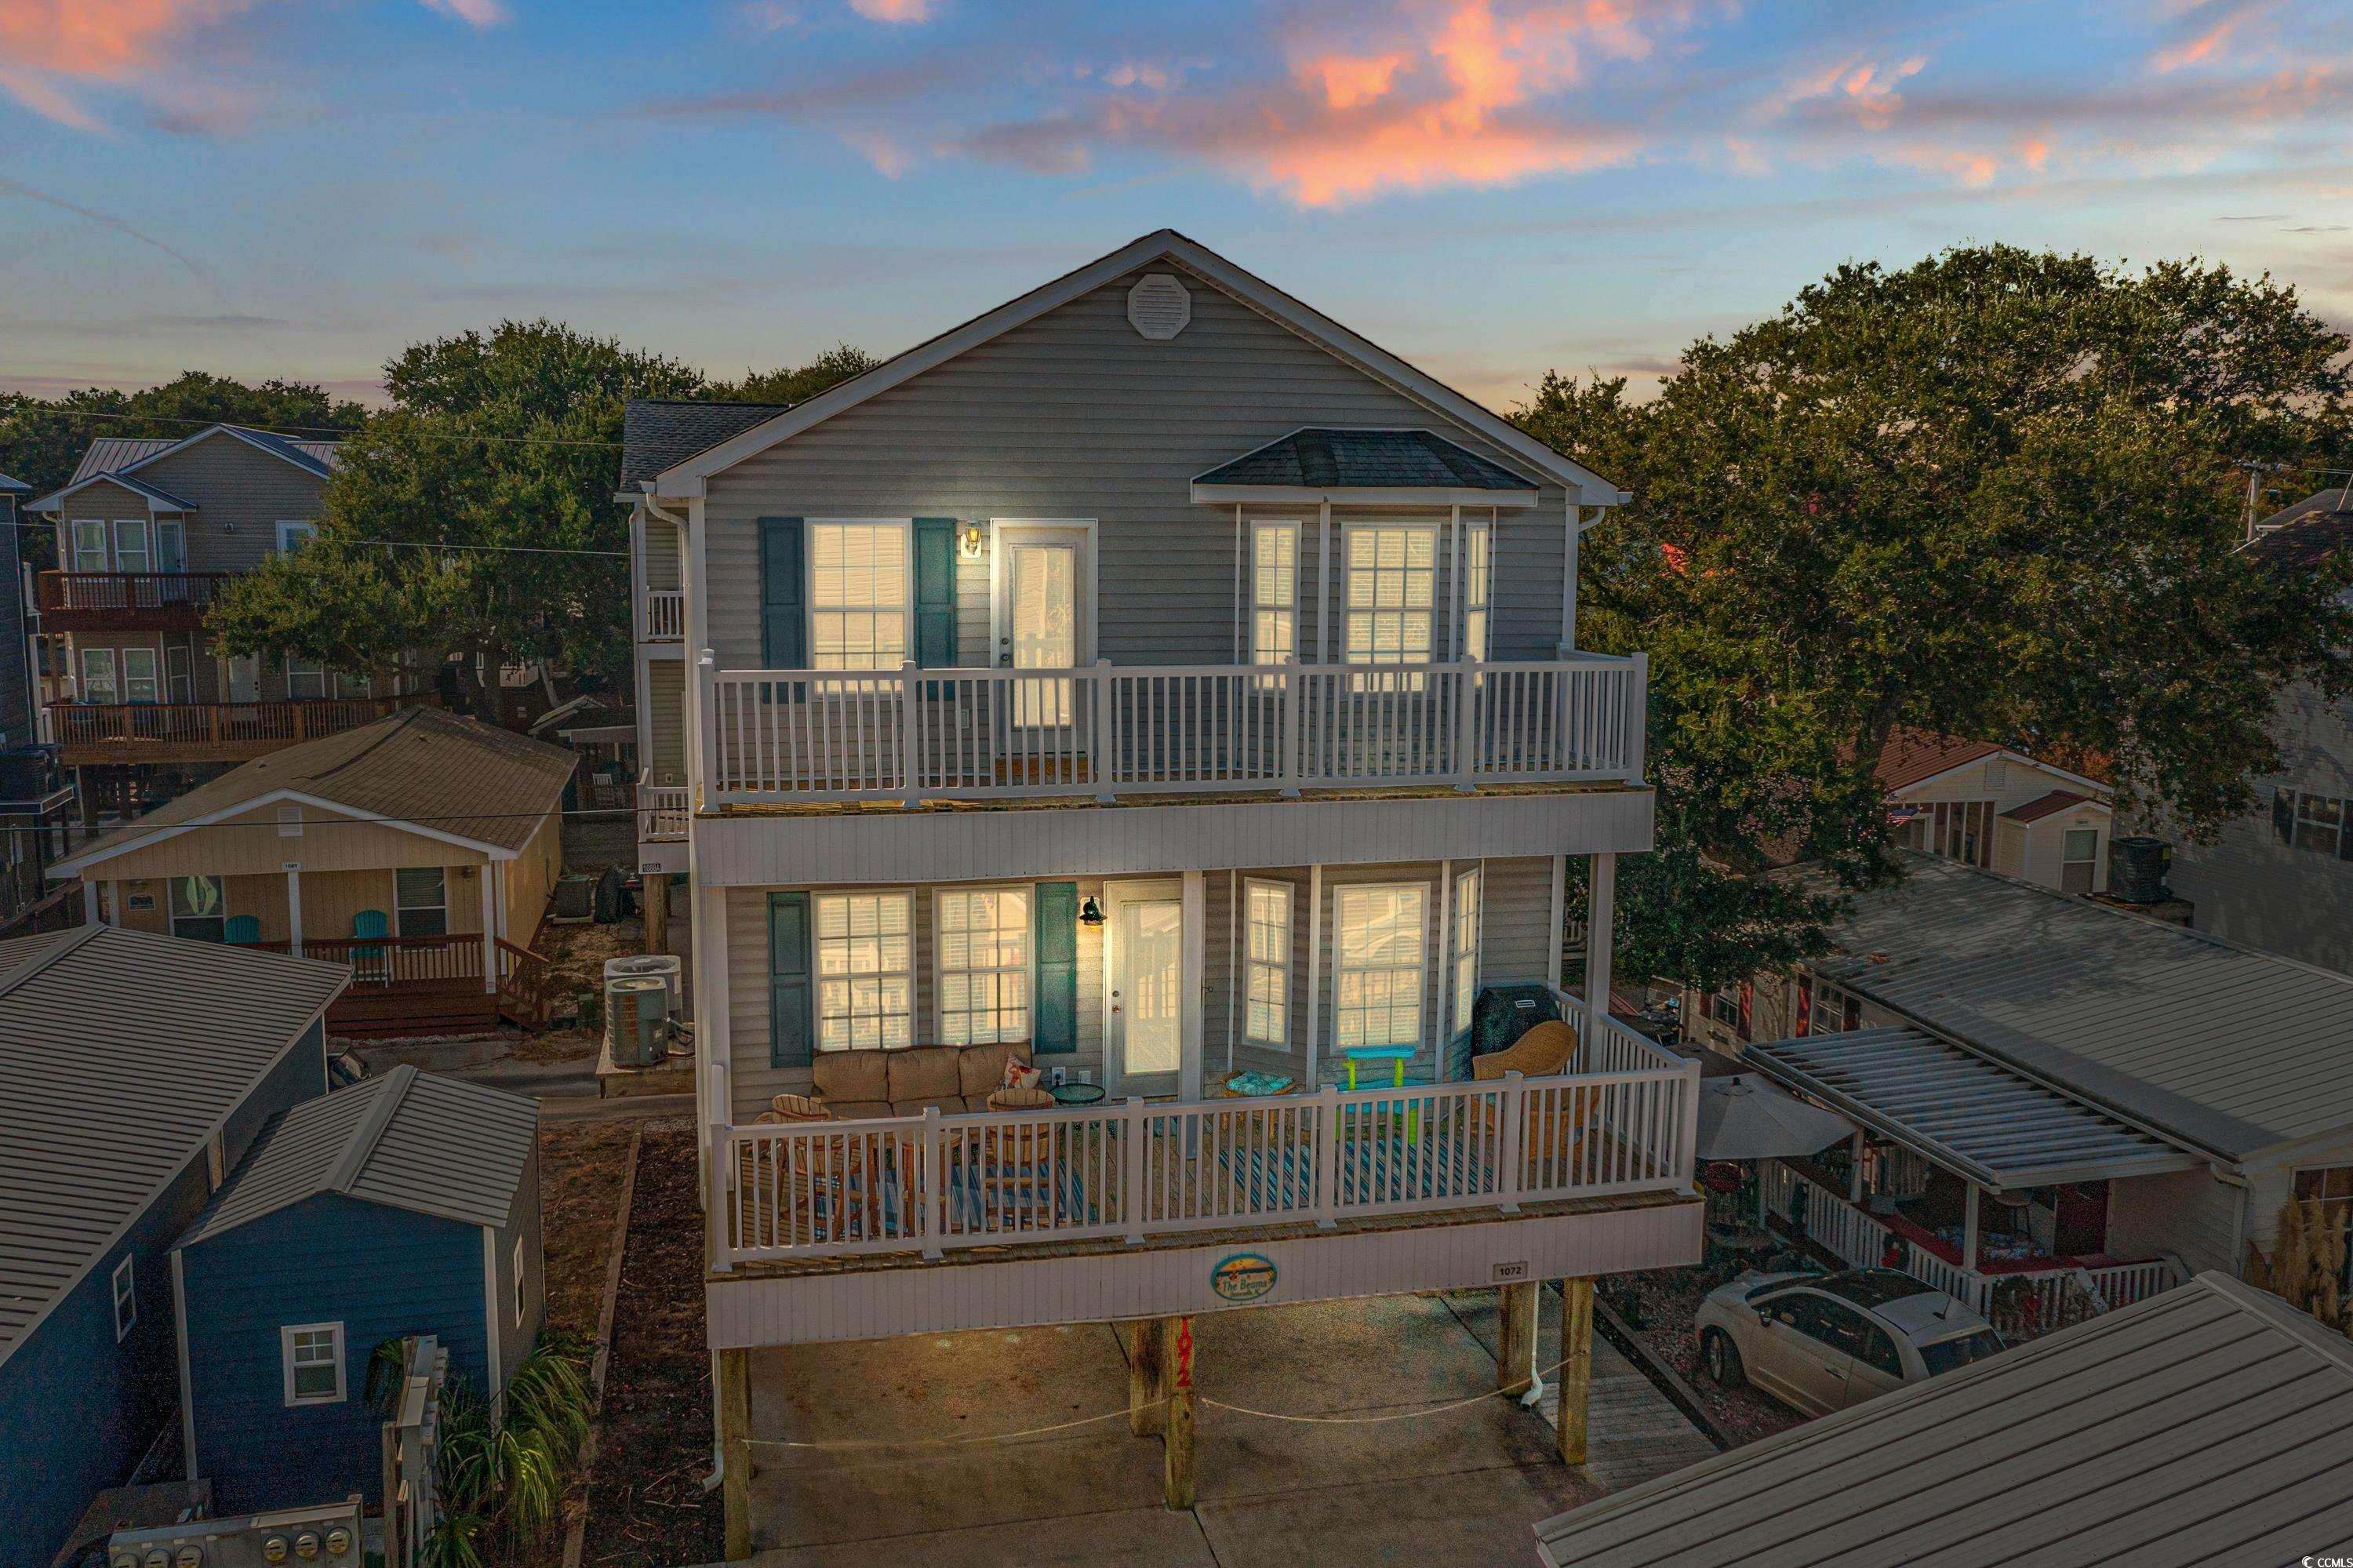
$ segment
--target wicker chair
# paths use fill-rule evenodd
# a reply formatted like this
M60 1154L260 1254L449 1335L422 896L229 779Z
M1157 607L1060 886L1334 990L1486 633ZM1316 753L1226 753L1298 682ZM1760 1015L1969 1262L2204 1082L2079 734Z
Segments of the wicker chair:
M1521 1153L1522 1181L1533 1184L1558 1177L1565 1170L1575 1170L1583 1154L1583 1139L1595 1110L1593 1097L1584 1089L1546 1090L1558 1104L1550 1113L1538 1109L1523 1128L1526 1135ZM1567 1071L1577 1044L1576 1031L1565 1022L1554 1020L1536 1023L1508 1049L1475 1058L1472 1064L1474 1082L1500 1081L1514 1071L1525 1078L1555 1076Z
M776 1123L800 1123L830 1121L836 1119L832 1111L825 1106L807 1097L791 1094L779 1094L772 1098L772 1111L760 1115L759 1121Z

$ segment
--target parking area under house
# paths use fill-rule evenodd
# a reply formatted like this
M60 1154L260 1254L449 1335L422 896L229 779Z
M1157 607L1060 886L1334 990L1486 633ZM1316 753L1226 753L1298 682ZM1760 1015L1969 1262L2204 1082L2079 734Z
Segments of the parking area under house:
M1588 1445L1582 1464L1564 1465L1548 1415L1498 1390L1503 1292L1477 1290L1340 1300L1205 1315L1192 1319L1199 1444L1190 1506L1166 1505L1167 1446L1158 1436L1134 1431L1134 1328L1097 1323L771 1349L748 1357L754 1562L776 1568L818 1568L891 1558L1039 1566L1117 1560L1145 1565L1293 1565L1306 1561L1482 1564L1526 1559L1532 1520L1704 1459L1715 1447L1603 1339L1591 1340ZM1561 1361L1558 1300L1547 1291L1529 1353L1540 1369Z

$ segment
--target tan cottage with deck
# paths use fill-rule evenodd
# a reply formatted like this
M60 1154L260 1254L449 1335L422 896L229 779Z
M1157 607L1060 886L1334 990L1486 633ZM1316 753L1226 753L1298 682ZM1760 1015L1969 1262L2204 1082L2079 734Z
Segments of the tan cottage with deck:
M355 981L329 1021L339 1031L394 1033L491 1023L503 1012L531 1011L542 967L530 948L561 869L560 810L574 758L568 750L433 709L421 708L253 761L194 790L53 867L52 876L81 875L89 920L196 939L266 948L353 964Z

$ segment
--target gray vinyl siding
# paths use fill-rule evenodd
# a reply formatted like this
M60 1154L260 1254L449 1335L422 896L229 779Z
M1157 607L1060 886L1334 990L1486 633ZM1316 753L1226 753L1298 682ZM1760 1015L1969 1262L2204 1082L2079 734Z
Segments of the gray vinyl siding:
M652 753L648 763L656 783L680 785L686 781L683 742L684 662L673 659L657 659L646 662L646 701Z
M0 494L0 569L5 572L7 602L0 613L0 746L12 747L30 744L35 738L35 700L27 636L27 606L24 574L19 566L24 554L14 494Z
M2244 1260L2234 1242L2242 1200L2242 1189L2217 1181L2205 1169L2187 1171L2114 1180L2110 1184L2105 1251L2112 1256L2131 1261L2171 1253L2191 1274L2211 1269L2238 1274Z
M534 1343L544 1315L544 1256L540 1202L538 1150L534 1143L517 1187L507 1222L495 1232L493 1294L501 1378L510 1378ZM514 1310L513 1257L517 1238L522 1239L524 1261L523 1313L519 1324Z
M670 591L681 588L683 582L678 526L657 518L648 517L643 525L643 588L654 590Z
M1192 503L1191 476L1306 425L1440 429L1448 438L1508 463L1506 454L1196 279L1191 326L1170 343L1141 339L1124 318L1129 277L1087 295L710 478L704 508L711 638L721 669L759 667L757 518L765 515L1098 520L1097 655L1118 664L1230 663L1236 653L1235 508ZM1504 514L1496 525L1494 657L1550 658L1558 641L1566 494L1546 483L1534 513ZM960 656L968 666L988 662L987 563L959 560ZM1319 550L1312 513L1302 540L1302 646L1314 649ZM1332 542L1335 578L1343 540L1336 514ZM1450 594L1442 579L1437 595L1441 627ZM1336 658L1342 630L1335 612L1331 633Z
M2297 684L2284 690L2277 702L2274 732L2284 756L2280 772L2258 780L2254 812L2227 823L2211 845L2176 842L2170 885L2176 895L2192 902L2194 928L2231 940L2340 971L2353 972L2353 862L2277 842L2269 816L2273 791L2280 786L2353 798L2353 706L2328 703L2312 685Z
M1204 874L1203 986L1203 1083L1227 1073L1230 1019L1234 1067L1276 1072L1305 1080L1310 914L1308 868L1288 867ZM733 1119L748 1123L777 1094L807 1091L808 1069L769 1067L769 987L766 920L768 889L733 888L728 892L727 938ZM1293 889L1290 1044L1282 1050L1242 1044L1234 985L1244 950L1230 893L1250 878L1288 883ZM1550 905L1549 863L1540 858L1490 861L1483 903L1488 927L1480 969L1482 983L1550 979L1544 967ZM1345 885L1415 882L1428 889L1425 1036L1434 1044L1441 1012L1443 967L1439 945L1440 890L1438 863L1325 867L1319 1033L1324 1061L1331 1061L1337 890ZM1048 1065L1086 1069L1102 1077L1104 928L1081 926L1078 934L1077 1051L1048 1057ZM913 894L915 1033L918 1044L935 1043L934 886L920 886ZM1075 879L1081 899L1104 895L1103 878ZM1409 1071L1432 1074L1434 1049L1427 1044ZM1320 1075L1324 1082L1336 1076L1326 1065Z
M198 505L187 520L187 569L193 572L240 572L252 569L276 549L278 521L318 518L325 480L224 433L139 469L137 477Z

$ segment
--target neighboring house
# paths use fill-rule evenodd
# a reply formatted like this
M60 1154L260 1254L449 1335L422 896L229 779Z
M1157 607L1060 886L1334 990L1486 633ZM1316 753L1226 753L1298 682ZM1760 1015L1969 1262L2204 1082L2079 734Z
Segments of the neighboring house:
M2257 805L2252 813L2223 825L2211 844L2174 842L2169 884L2175 895L2191 902L2195 927L2343 971L2353 971L2353 705L2328 699L2308 682L2284 687L2275 702L2273 733L2283 757L2278 772L2256 779ZM2260 524L2246 555L2269 570L2302 574L2353 545L2353 507L2341 489L2318 493Z
M1896 844L1990 869L2066 892L2088 895L2105 891L2113 814L2106 785L1993 744L1904 729L1891 737L1875 772L1888 798Z
M0 569L7 583L0 607L0 934L14 934L63 921L63 890L51 891L45 874L47 863L62 851L74 797L71 786L59 773L54 750L42 745L37 663L26 597L29 587L23 569L16 507L31 486L0 473Z
M2126 1310L1778 1434L1535 1524L1541 1559L1552 1568L1786 1568L1830 1562L2001 1563L2015 1568L2071 1568L2090 1559L2155 1568L2343 1560L2353 1542L2344 1477L2353 1466L2353 1343L2274 1297L2220 1275L2207 1275Z
M365 1397L370 1359L383 1342L429 1334L448 1352L450 1372L484 1397L495 1395L537 1340L544 1298L535 1101L405 1065L279 1113L171 1253L172 1289L179 1307L183 1441L188 1478L209 1480L220 1513L299 1506L359 1493L380 1505L384 1414Z
M327 1090L322 1016L349 978L343 967L93 926L0 941L0 1568L46 1568L94 1491L122 1483L169 1422L178 1384L168 1251L273 1115Z
M69 483L29 507L55 524L58 568L38 577L38 607L67 699L50 715L64 765L77 771L84 809L130 813L139 795L175 789L236 763L383 716L403 699L359 679L297 660L218 656L206 639L202 620L223 583L276 553L297 548L314 530L336 443L218 424L177 440L108 438L93 441Z
M1853 916L1833 933L1834 951L1788 980L1760 977L1729 1022L1711 1006L1697 1037L1867 1128L1861 1165L1845 1154L1766 1167L1767 1207L1852 1264L1893 1263L1968 1300L2012 1333L2062 1319L2073 1291L2119 1306L2191 1271L2242 1272L2250 1246L2269 1250L2279 1209L2290 1197L2353 1201L2353 979L1953 863L1914 855L1900 885L1858 896Z
M720 1363L731 1550L747 1548L748 1351L793 1341L1120 1318L1166 1319L1227 1306L1596 1274L1697 1259L1688 1139L1656 1136L1696 1110L1696 1069L1586 1008L1575 1065L1633 1074L1609 1120L1634 1174L1616 1181L1575 1161L1530 1108L1558 1079L1456 1081L1472 1001L1490 983L1558 984L1574 855L1591 891L1588 993L1607 996L1615 856L1650 847L1643 660L1580 651L1574 619L1577 535L1624 493L1430 376L1186 238L1149 235L790 409L640 404L629 410L622 497L630 506L647 768L640 861L692 880L691 941L712 1253L709 1330ZM951 1120L900 1123L905 1147L860 1142L871 1225L809 1160L853 1122L773 1125L772 1097L816 1088L815 1064L840 1054L837 1097L953 1108ZM953 1049L1010 1045L1060 1078L1078 1140L1052 1202L1009 1113L964 1110L991 1089ZM1003 1250L911 1281L911 1265L987 1240ZM1351 1073L1409 1091L1330 1097ZM1286 1136L1245 1146L1244 1127L1282 1125Z
M388 718L247 763L86 846L52 868L52 875L80 875L90 920L232 945L259 945L354 964L354 985L329 1022L338 1032L406 1033L491 1023L541 978L531 947L562 869L561 808L575 760L572 751L435 709L414 706Z

